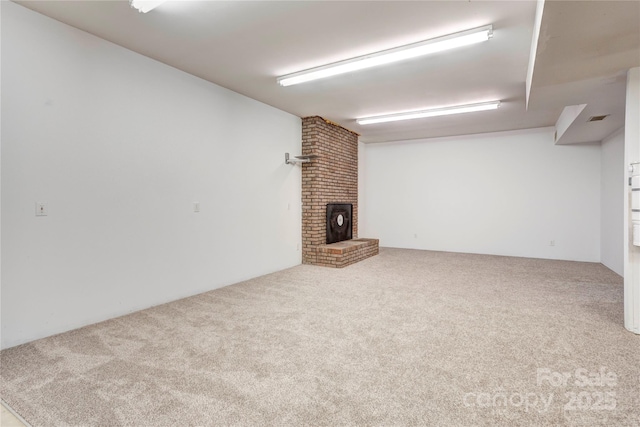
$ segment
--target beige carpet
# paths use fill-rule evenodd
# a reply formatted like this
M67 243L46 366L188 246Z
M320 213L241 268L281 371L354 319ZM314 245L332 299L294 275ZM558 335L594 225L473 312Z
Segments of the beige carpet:
M391 249L383 249L380 255L341 270L309 266L300 266L214 291L3 351L0 370L2 399L33 426L221 426L229 425L326 426L426 426L523 425L640 426L640 337L623 330L623 279L599 264Z

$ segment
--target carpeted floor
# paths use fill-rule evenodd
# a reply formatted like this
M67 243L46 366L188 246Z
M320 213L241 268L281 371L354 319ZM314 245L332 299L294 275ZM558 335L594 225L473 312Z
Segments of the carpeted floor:
M0 352L0 397L33 426L224 426L228 425L327 426L546 426L640 426L640 337L623 329L623 279L599 264L393 249L382 249L380 255L340 270L310 266L297 267Z

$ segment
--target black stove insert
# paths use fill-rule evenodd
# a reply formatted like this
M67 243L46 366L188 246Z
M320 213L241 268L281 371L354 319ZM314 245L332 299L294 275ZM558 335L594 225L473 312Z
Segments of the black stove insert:
M352 204L340 203L327 204L327 208L326 212L327 216L326 237L326 243L328 244L352 239Z

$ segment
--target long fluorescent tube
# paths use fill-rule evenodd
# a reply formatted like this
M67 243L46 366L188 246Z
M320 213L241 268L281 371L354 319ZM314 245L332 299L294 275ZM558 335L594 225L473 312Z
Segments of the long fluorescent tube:
M278 77L277 82L282 86L288 86L368 68L400 61L446 50L477 43L490 39L493 34L492 24L472 29L399 47L386 50L334 63Z
M492 101L488 102L448 107L407 112L394 114L362 118L355 120L358 124L363 125L388 122L414 119L464 113L490 110L497 109L500 105L501 101Z
M155 8L167 0L130 0L130 6L138 10L139 12L146 13Z

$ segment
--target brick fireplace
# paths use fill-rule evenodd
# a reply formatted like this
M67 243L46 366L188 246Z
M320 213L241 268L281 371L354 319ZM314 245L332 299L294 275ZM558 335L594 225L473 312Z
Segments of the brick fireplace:
M320 265L334 267L343 267L378 253L378 239L358 239L358 134L317 116L302 118L302 155L318 155L313 161L302 164L302 259L304 264ZM350 221L353 239L327 245L327 204L351 204L352 208Z

